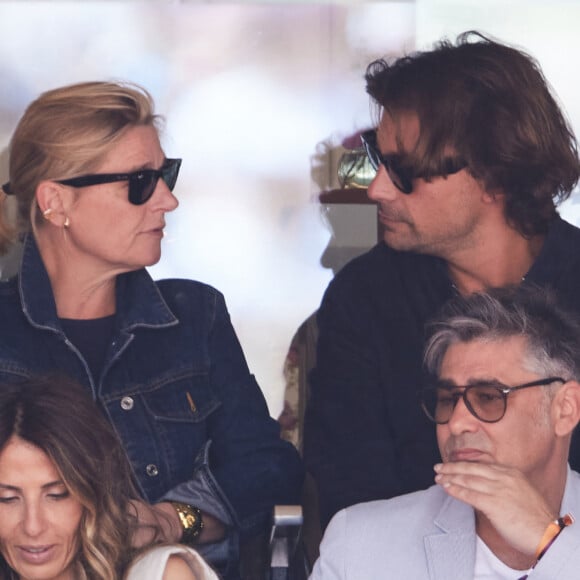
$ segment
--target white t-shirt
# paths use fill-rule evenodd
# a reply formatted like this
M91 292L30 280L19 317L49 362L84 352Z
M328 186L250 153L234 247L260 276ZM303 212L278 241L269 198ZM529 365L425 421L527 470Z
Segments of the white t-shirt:
M477 535L476 548L476 554L474 576L474 580L517 580L529 572L529 569L523 570L517 570L509 567L500 560L495 555L483 541Z
M162 580L163 575L167 562L172 555L180 555L187 563L193 572L199 580L220 580L216 574L196 551L183 545L166 545L152 548L139 556L131 566L126 575L124 580Z

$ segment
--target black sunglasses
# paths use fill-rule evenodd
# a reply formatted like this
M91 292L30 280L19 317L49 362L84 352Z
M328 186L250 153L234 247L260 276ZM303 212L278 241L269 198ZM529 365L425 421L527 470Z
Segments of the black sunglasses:
M414 172L412 168L404 166L402 162L402 156L397 154L383 155L378 147L376 133L374 129L363 132L361 138L366 153L372 167L377 172L381 164L384 166L393 184L404 194L410 194L413 190L413 180L424 176ZM458 172L467 166L467 162L461 158L446 158L443 160L444 166L441 173L431 175L434 176L450 175Z
M108 174L99 174L85 175L73 178L55 181L60 184L80 188L95 185L123 181L129 181L129 187L128 196L130 203L137 205L141 205L147 202L153 194L156 188L159 179L161 177L171 192L174 189L182 160L180 159L166 159L163 165L159 170L151 169L143 169L130 173Z
M438 386L426 388L421 391L421 405L428 418L437 424L446 424L450 421L457 403L461 398L471 414L482 422L493 423L500 421L504 416L507 409L508 396L516 391L533 387L546 386L555 382L566 383L562 377L549 377L516 386L510 387L498 382L479 383L463 387L459 387L444 383Z

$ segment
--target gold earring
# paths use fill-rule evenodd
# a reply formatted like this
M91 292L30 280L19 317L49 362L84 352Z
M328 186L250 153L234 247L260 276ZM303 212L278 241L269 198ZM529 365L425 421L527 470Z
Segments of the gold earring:
M68 228L70 225L70 220L68 216L66 216L65 219L64 224L63 224L65 228Z
M53 209L51 208L46 208L48 209L44 210L42 214L45 219L49 219L47 218L53 213Z

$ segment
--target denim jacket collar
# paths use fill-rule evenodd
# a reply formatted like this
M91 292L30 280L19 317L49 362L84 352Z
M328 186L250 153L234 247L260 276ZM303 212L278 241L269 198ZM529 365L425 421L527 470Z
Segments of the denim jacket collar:
M144 268L117 276L116 291L118 327L122 331L129 332L137 327L164 328L177 324L178 320L166 303L148 272ZM39 328L49 328L62 333L50 281L37 245L32 235L28 234L25 238L19 278L19 290L24 314L32 325Z

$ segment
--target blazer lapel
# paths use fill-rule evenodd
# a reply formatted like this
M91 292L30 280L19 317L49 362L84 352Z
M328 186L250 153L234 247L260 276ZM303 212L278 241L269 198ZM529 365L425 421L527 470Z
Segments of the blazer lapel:
M475 521L473 509L466 504L452 498L447 497L434 520L434 525L441 531L424 536L424 542L429 569L429 580L465 580L474 576L476 538L475 533Z

